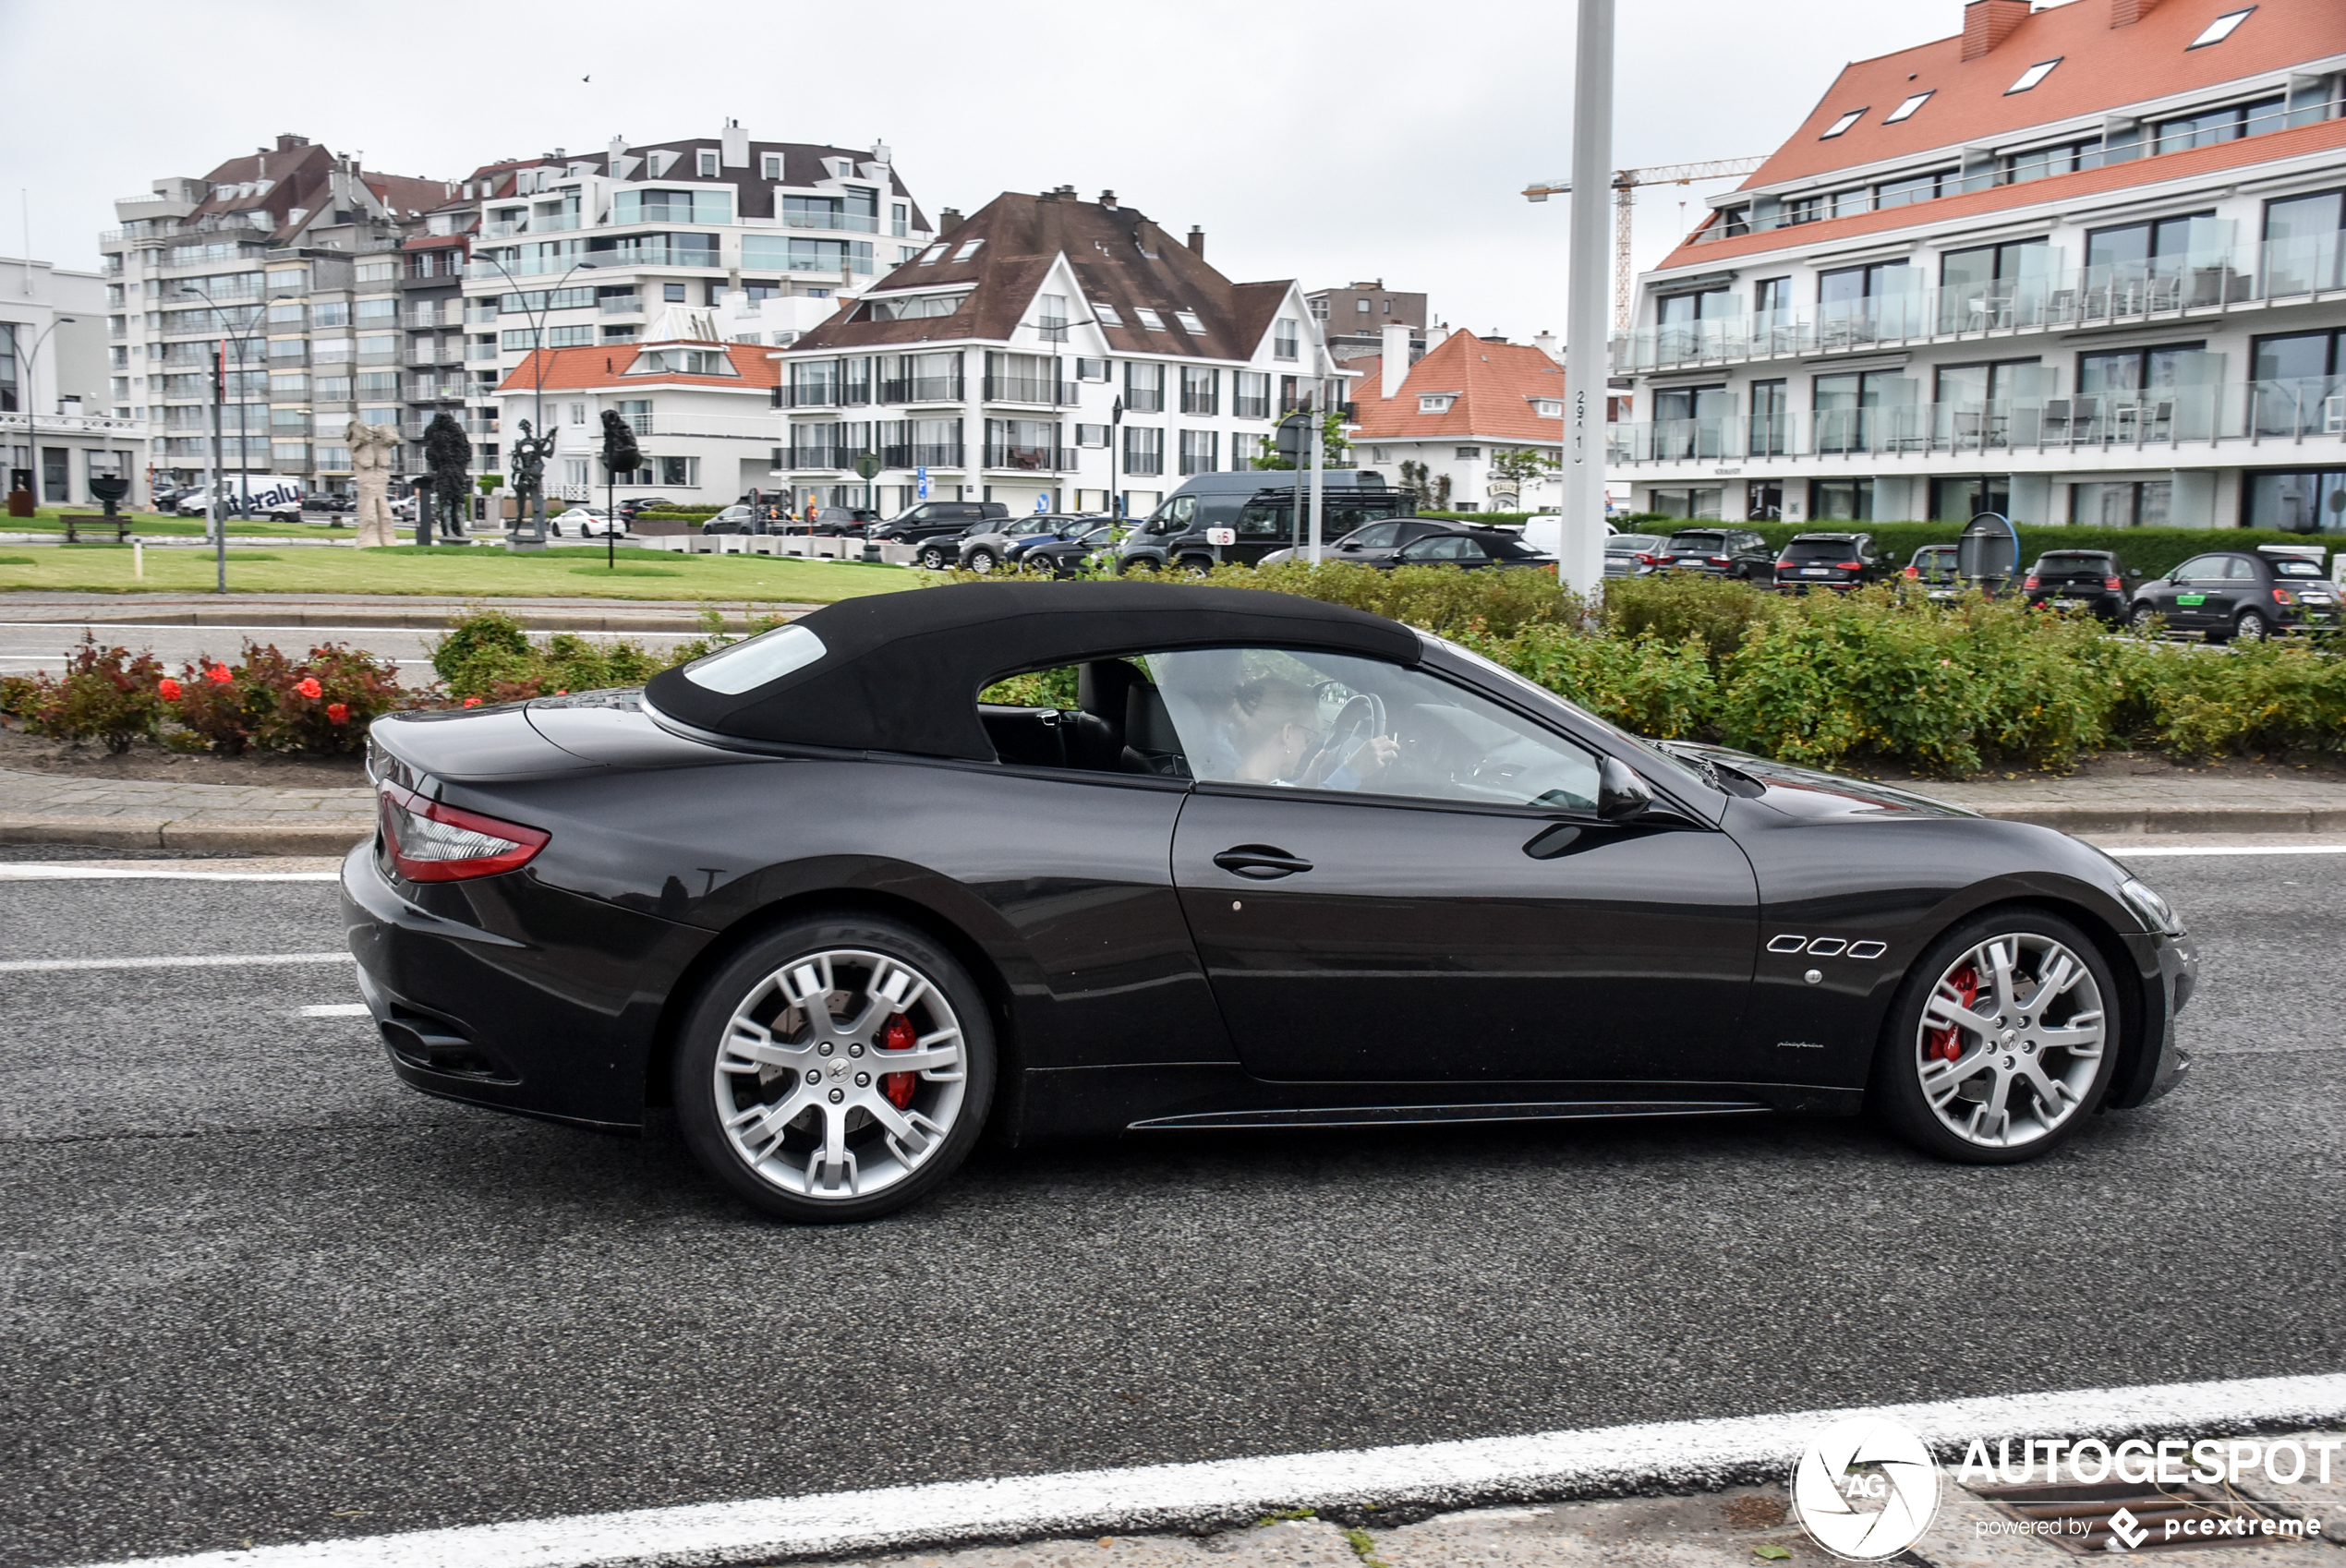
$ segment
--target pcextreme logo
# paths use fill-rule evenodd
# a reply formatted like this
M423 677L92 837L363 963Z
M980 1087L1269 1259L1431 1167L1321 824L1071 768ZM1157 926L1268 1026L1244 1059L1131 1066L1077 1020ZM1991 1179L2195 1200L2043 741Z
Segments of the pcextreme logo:
M1929 1527L1940 1502L1941 1472L1923 1440L1905 1427L1878 1417L1861 1417L1834 1423L1815 1434L1796 1464L1790 1484L1793 1512L1805 1531L1825 1550L1846 1561L1873 1562L1891 1558L1911 1547Z

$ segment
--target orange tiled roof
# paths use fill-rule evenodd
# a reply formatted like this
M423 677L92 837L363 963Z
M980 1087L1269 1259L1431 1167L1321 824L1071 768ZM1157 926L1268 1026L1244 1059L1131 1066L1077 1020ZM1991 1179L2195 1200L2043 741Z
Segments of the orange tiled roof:
M2113 0L2072 0L2028 16L1988 53L1965 62L1961 34L1847 66L1802 126L1747 183L1756 187L1929 151L2013 138L2028 128L2245 78L2269 75L2346 50L2346 6L2334 0L2159 0L2146 18L2113 28ZM2213 18L2255 3L2255 11L2221 42L2199 49L2188 47ZM2062 63L2036 87L2020 94L2007 91L2030 65L2058 58ZM1882 122L1905 99L1926 90L1934 94L1908 118L1893 126ZM1866 115L1841 137L1820 140L1821 133L1845 113L1861 107Z
M497 388L499 393L538 391L537 362L541 353L547 357L544 390L614 389L650 383L689 385L721 390L763 392L780 383L780 365L766 356L769 350L756 344L705 343L603 344L529 352ZM634 378L623 374L641 349L672 346L724 349L739 374L737 378L666 372Z
M1427 353L1409 371L1394 399L1381 397L1381 357L1349 360L1345 368L1363 372L1356 384L1357 440L1466 439L1507 440L1560 443L1565 433L1562 416L1542 417L1534 412L1531 398L1563 400L1564 368L1537 347L1479 338L1470 332L1457 331ZM1447 411L1438 414L1421 413L1419 398L1433 392L1457 394Z

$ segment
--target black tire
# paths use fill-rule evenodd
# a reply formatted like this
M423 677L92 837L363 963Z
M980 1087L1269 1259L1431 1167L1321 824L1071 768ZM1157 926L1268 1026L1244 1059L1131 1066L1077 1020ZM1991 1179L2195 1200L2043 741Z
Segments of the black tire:
M1210 557L1191 555L1182 557L1175 563L1174 571L1194 576L1203 576L1209 574L1215 563Z
M1116 574L1152 573L1159 570L1162 563L1154 557L1146 556L1136 556L1119 560L1115 569Z
M981 574L990 574L998 563L998 559L991 549L980 549L972 551L965 564L967 569Z
M683 1025L672 1068L671 1086L679 1129L696 1160L719 1181L764 1213L798 1224L853 1223L875 1219L920 1200L958 1169L982 1134L995 1085L996 1052L986 999L962 965L933 939L914 928L881 917L842 913L798 920L754 938L702 985ZM733 1104L720 1108L718 1061L739 1009L775 1007L764 1019L775 1027L772 1039L804 1034L809 1046L825 1036L792 1008L784 982L795 960L845 953L875 957L910 971L929 985L899 1014L912 1030L949 1025L959 1031L961 1079L931 1080L930 1074L874 1076L853 1069L887 1057L841 1043L841 1053L804 1056L812 1074L783 1067L730 1074L724 1091ZM946 1090L958 1090L949 1118L913 1165L874 1191L831 1197L793 1190L784 1181L798 1175L794 1140L819 1141L831 1116L815 1099L851 1093L869 1102L889 1090L889 1078L912 1079L906 1100L888 1102L920 1116L941 1106ZM779 1105L799 1093L808 1098L787 1131L778 1132L760 1170L724 1126L725 1114L749 1108L750 1101ZM885 1127L852 1103L839 1116L849 1125L844 1140L861 1178L866 1160L885 1171L899 1156ZM843 1085L822 1092L799 1080L828 1070ZM851 985L857 971L842 962L832 972ZM804 1184L815 1186L811 1157ZM863 1084L847 1091L850 1073ZM852 994L843 1010L857 1012Z
M2114 974L2094 942L2073 923L2051 911L2021 907L1984 912L1948 931L1916 960L1892 1006L1877 1050L1868 1092L1868 1105L1890 1128L1923 1151L1953 1164L2009 1164L2038 1159L2074 1136L2106 1094L2117 1061L2122 1005ZM1925 1091L1924 1076L1931 1070L1924 1013L1942 976L1970 952L1996 939L2013 938L2056 945L2078 960L2093 985L2101 1040L2098 1057L2082 1061L2031 1039L2027 1008L2046 1000L2026 1001L1997 1043L1982 1034L1962 1043L1967 1061L1973 1045L2009 1069L2030 1058L2045 1078L2067 1080L2058 1121L2019 1141L1993 1146L1954 1131ZM2074 982L2033 1019L2038 1029L2063 1029L2069 1017L2084 1017L2083 996ZM1942 1104L1978 1109L1984 1100L1950 1092ZM2034 1104L2038 1097L2020 1080L2014 1080L2014 1096ZM2053 1011L2070 1004L2063 1026L2050 1023ZM1973 1071L1997 1077L1994 1060ZM2024 945L2016 955L2025 965L2034 961ZM1940 1083L1959 1078L1952 1062ZM1960 1090L1978 1086L1974 1077L1959 1084Z
M2146 630L2150 622L2158 618L2159 612L2149 603L2135 603L2126 616L2126 625L2138 632Z
M952 563L946 551L937 546L924 546L919 553L918 559L921 566L930 571L942 571L948 569Z
M2243 610L2236 620L2230 635L2232 640L2254 643L2264 641L2273 634L2272 624L2263 612L2254 609Z

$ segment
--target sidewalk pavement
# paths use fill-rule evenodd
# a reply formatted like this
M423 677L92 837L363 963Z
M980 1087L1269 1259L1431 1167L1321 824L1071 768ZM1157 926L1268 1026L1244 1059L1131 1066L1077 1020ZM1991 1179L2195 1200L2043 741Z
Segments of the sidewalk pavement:
M819 608L811 604L683 600L620 600L585 597L466 598L458 596L326 594L115 594L24 591L0 596L0 623L30 623L196 626L446 629L454 616L473 609L491 609L514 616L531 630L609 633L699 632L706 609L719 609L729 630L745 631L749 612L793 617Z
M0 843L79 845L206 854L336 855L374 831L374 803L366 787L285 788L80 779L70 775L0 770ZM1921 785L1921 792L2000 818L2037 823L2090 838L2106 848L2147 847L2155 838L2172 836L2204 843L2208 835L2245 836L2264 839L2346 835L2346 780L2232 777L2179 771L2165 777L2001 779Z

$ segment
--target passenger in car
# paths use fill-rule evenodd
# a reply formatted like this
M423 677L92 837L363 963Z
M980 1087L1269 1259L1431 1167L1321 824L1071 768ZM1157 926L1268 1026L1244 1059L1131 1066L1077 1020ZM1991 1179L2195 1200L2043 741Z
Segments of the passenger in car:
M1341 756L1327 747L1319 721L1319 706L1312 692L1300 684L1270 676L1243 681L1232 694L1228 723L1220 741L1229 756L1229 771L1219 775L1243 781L1290 784L1342 790L1360 790L1398 756L1398 743L1392 736L1371 736ZM1202 768L1202 777L1218 776Z

